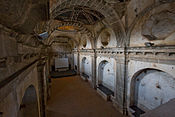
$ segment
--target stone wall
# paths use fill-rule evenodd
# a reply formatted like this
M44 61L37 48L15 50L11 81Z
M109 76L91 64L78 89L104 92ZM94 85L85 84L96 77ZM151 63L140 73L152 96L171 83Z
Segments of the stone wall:
M125 39L128 41L125 48L117 48L118 43L116 39L117 37L114 30L109 27L105 29L106 28L100 28L99 24L95 25L98 27L94 28L98 32L94 41L96 48L80 49L79 53L85 57L88 55L92 55L94 61L92 61L92 66L94 67L92 73L96 72L96 75L93 74L92 81L95 82L99 80L98 68L101 61L109 61L113 67L111 68L115 75L114 86L114 98L113 102L116 107L124 113L127 112L132 113L130 110L130 106L134 105L133 100L138 101L146 106L146 103L152 103L154 99L150 97L149 100L151 102L146 102L146 93L139 94L139 97L144 97L145 95L145 100L137 98L133 98L134 85L132 80L139 71L145 69L154 69L162 71L172 76L172 80L175 76L174 65L175 58L174 53L175 53L174 27L174 1L157 1L153 0L147 1L143 0L141 1L135 0L131 0L127 5L127 7L124 25L126 26L128 30ZM164 75L154 73L156 74L149 76L155 79L151 84L151 80L145 81L147 77L145 74L144 81L145 86L153 84L155 85L158 80L156 82L156 78L163 78L160 82L166 83L161 87L165 90L167 86L172 86L167 82L163 80L164 79L168 79L168 77L164 78ZM107 79L112 76L108 76L106 72L99 77L105 76L106 80ZM171 98L175 98L172 96L168 96L168 95L161 99L164 100ZM157 95L157 93L152 92L151 89L145 89L145 91L149 91L149 93ZM107 80L106 84L109 84L110 80ZM111 33L103 34L107 31ZM101 45L104 41L106 45ZM157 106L152 105L153 108ZM81 59L79 59L79 60L81 64ZM152 110L151 106L149 109ZM97 85L99 83L94 83ZM175 90L172 88L173 92ZM160 95L156 97L161 97ZM147 111L147 109L144 110Z
M0 92L1 97L0 106L0 112L4 113L3 114L3 117L17 117L17 114L19 110L22 99L24 95L25 91L29 86L33 85L35 88L37 96L37 100L39 107L40 105L39 100L40 102L39 95L38 84L37 71L36 64L33 64L32 66L25 70L25 72L24 72L13 79L13 82L8 83L5 87L1 87ZM40 110L40 108L37 109Z
M53 0L51 2L50 14L52 19L46 23L42 23L46 28L41 27L35 28L42 32L41 28L49 32L49 39L38 41L37 37L31 34L23 34L15 32L29 33L34 27L35 23L34 21L30 27L32 21L24 16L17 24L13 24L14 15L11 19L6 21L1 18L1 23L6 22L13 25L7 28L7 27L1 25L0 38L0 73L0 82L3 86L0 85L0 98L2 98L0 104L4 116L10 117L17 113L21 99L26 88L31 84L35 86L41 110L41 117L45 108L41 108L46 104L46 98L42 99L43 95L47 97L48 89L47 90L49 73L55 57L57 56L61 57L66 56L70 59L71 66L82 76L82 72L86 74L90 77L90 82L94 88L98 87L99 82L103 82L105 86L113 91L114 95L111 100L116 107L124 114L133 114L129 107L133 105L139 107L146 111L158 106L158 104L152 105L148 105L158 99L160 104L175 96L169 94L166 96L161 99L154 97L162 97L161 96L150 90L155 88L155 84L158 82L164 85L157 85L158 89L155 89L158 93L160 87L167 90L171 89L170 92L174 93L174 81L175 72L174 68L175 58L175 25L174 27L175 19L175 0L132 0L112 2L106 0L99 3L99 0L90 1L78 0L75 2L66 0L57 2ZM63 22L54 20L58 14L63 12L61 10L66 8L67 4L70 8L74 2L74 6L88 6L88 9L92 9L99 13L103 16L100 20L93 25L86 25L78 22L74 23L70 21ZM109 62L103 69L103 73L99 73L99 64L103 61ZM141 74L142 70L157 70L157 72L149 75L145 73ZM58 30L59 27L69 26L74 27L74 30ZM138 87L134 87L136 77L141 77L140 83ZM156 94L148 99L147 93L140 93L140 90L149 91L150 94ZM36 66L35 62L39 62L42 67L36 73ZM27 9L30 11L25 13L32 17L32 13L37 16L32 9ZM143 86L141 85L153 87L144 89L140 88ZM34 68L28 70L27 68L31 65L32 67L34 63ZM44 82L39 82L37 80L37 75L40 81L44 78ZM41 3L34 2L38 10L38 5ZM85 62L82 62L83 58L87 58ZM29 1L28 6L33 6ZM19 14L22 18L22 10ZM17 78L13 75L19 74ZM155 80L149 78L154 76ZM147 107L146 110L141 104ZM4 11L3 16L7 16ZM26 77L19 76L23 74ZM25 23L30 20L29 24ZM26 32L21 31L26 29ZM146 97L144 99L139 97ZM138 92L139 94L135 96Z

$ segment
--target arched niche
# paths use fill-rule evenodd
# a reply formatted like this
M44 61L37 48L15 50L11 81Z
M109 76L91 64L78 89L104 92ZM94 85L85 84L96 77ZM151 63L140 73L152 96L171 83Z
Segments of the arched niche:
M74 69L77 73L79 69L78 64L78 60L79 62L78 57L78 53L74 53L73 56Z
M114 92L115 86L115 79L114 70L112 64L106 60L104 60L100 62L98 66L98 85L102 85L107 88Z
M82 39L82 45L85 49L87 45L87 39Z
M85 72L85 68L87 63L87 58L85 57L83 57L82 62L82 66L81 64L82 68L81 66L82 69L81 70L83 74Z
M109 28L106 28L101 31L97 40L97 44L96 47L99 48L109 48L116 47L117 46L117 42L115 34L113 30Z
M39 112L38 103L36 91L33 85L30 85L26 90L24 95L22 99L22 101L19 108L18 112L17 117L39 117Z
M144 69L137 72L134 75L131 82L130 93L131 91L130 98L130 106L135 106L145 111L148 111L154 109L163 104L174 98L175 98L175 78L169 74L163 71L156 69L151 69L147 68L149 69Z
M90 39L86 34L82 34L80 41L80 49L92 49L92 42L91 44L92 39L91 41Z
M90 75L89 77L90 73L90 63L87 57L83 57L81 63L81 75L86 79L90 80Z
M152 5L148 6L146 7L148 8L142 7L145 8L134 21L134 23L130 26L132 27L130 31L129 32L131 31L130 35L130 47L138 47L147 46L146 42L147 43L153 43L155 47L156 46L164 46L175 45L175 38L174 40L175 32L174 33L175 27L174 25L175 21L175 2L172 2L168 3L168 1L163 3L158 3L158 0L157 3L152 1L153 2ZM143 1L141 1L139 2L143 3ZM158 6L154 4L159 4ZM131 17L128 18L131 19ZM152 6L157 6L155 7Z

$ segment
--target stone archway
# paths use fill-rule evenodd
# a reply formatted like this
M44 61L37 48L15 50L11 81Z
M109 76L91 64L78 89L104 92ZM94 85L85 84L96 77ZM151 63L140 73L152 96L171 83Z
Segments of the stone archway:
M19 109L17 116L18 117L39 117L39 112L38 103L36 91L33 85L30 85L26 90L21 103Z
M90 78L89 74L90 70L89 72L90 67L89 69L89 64L90 64L87 58L85 57L83 57L81 64L81 74L85 79L89 79Z
M175 98L175 78L167 73L166 72L155 69L145 69L135 73L135 74L132 80L131 85L131 91L130 106L135 106L142 110L146 111L154 109L163 104L174 98Z
M102 61L101 61L98 67L98 85L102 85L107 88L114 92L115 86L115 78L114 71L113 67L111 63L105 60L104 60Z

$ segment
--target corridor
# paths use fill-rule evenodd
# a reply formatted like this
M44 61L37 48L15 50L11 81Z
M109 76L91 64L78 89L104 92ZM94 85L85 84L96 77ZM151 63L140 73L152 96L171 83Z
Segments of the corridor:
M113 107L111 102L106 102L97 94L96 90L92 89L90 85L86 82L79 78L81 77L78 76L71 76L73 77L68 77L62 78L52 79L51 98L48 102L47 111L48 117L122 117L124 116L120 113Z

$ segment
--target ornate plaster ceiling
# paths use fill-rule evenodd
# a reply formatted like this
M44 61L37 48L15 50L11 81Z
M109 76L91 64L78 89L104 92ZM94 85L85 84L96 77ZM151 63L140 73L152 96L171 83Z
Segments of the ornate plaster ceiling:
M62 21L77 22L79 22L87 25L91 25L96 23L96 22L101 20L104 19L104 16L100 13L87 7L83 6L84 7L80 6L70 6L72 7L67 7L63 9L61 9L55 18L56 19Z

